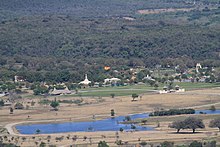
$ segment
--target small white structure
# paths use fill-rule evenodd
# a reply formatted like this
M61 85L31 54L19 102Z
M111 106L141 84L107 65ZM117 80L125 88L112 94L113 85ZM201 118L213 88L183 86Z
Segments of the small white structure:
M202 67L200 63L197 63L196 66L196 71L198 74L200 68L201 70L202 68Z
M155 81L156 80L152 78L152 77L148 75L141 80L151 80Z
M3 97L8 95L8 92L0 92L0 97Z
M119 82L120 81L122 80L118 78L114 78L108 79L109 78L105 79L104 78L104 83L102 84L109 84L107 83L114 84L115 84Z
M167 94L169 92L164 90L159 90L159 94Z
M169 87L165 86L164 85L163 90L159 90L159 94L164 94L169 93L168 88Z
M4 106L12 106L12 102L8 101L10 100L5 100L7 101L4 101Z
M82 80L79 84L83 86L85 87L83 88L90 86L88 85L92 82L88 80L87 74L85 74L85 78L83 82Z
M64 89L57 90L55 87L52 92L49 93L52 95L60 95L64 94L62 95L71 94L71 92L67 87Z
M24 78L21 76L14 76L14 81L15 83L20 82L24 82Z
M167 86L164 86L162 91L161 89L159 92L159 94L165 94L175 92L185 92L185 89L181 89L177 84L175 87L175 89L171 89L169 90Z
M175 87L175 92L185 92L185 89L181 89L177 84Z

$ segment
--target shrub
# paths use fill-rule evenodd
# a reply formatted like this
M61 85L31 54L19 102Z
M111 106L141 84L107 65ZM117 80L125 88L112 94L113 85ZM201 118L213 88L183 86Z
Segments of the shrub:
M190 143L189 147L202 147L202 143L197 141L192 141L194 142Z
M57 101L52 101L50 105L52 107L56 110L59 105L59 102Z
M147 142L143 141L140 143L138 143L142 146L148 145L147 144Z
M131 125L131 129L136 129L136 126L135 125Z
M132 101L136 100L134 99L137 98L139 97L139 95L135 93L133 94L132 95Z
M209 127L213 128L217 127L219 130L220 132L220 118L216 118L216 119L210 121Z
M14 107L16 109L24 109L24 108L23 104L19 103L16 103Z
M41 132L40 129L37 129L36 132L36 134L39 134Z
M4 101L2 100L0 100L0 107L3 106L4 106Z
M129 116L125 116L125 121L131 121L131 117Z
M110 94L113 99L115 96L115 94L113 93L111 94Z
M46 147L46 143L42 142L41 142L39 146L40 147Z
M111 116L115 116L115 114L114 109L111 109Z
M163 141L165 142L161 143L161 147L174 147L174 143L173 142Z
M109 146L105 141L101 141L98 143L98 147L109 147Z
M210 108L211 111L216 111L216 109L214 105L213 104Z

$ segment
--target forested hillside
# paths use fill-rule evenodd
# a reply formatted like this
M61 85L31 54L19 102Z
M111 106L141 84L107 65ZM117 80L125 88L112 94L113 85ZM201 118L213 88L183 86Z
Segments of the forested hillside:
M109 1L105 0L36 0L0 0L0 61L1 77L5 76L6 72L8 77L16 73L20 73L28 71L45 73L46 72L67 70L76 73L81 79L84 72L98 72L103 66L108 65L115 69L122 68L140 66L154 67L158 64L165 66L170 66L181 65L181 67L190 67L194 66L196 62L200 62L204 65L209 66L220 66L220 3L216 0L211 0L197 1L194 5L194 1L176 0L113 0ZM187 12L175 12L145 15L138 13L138 10L153 10L163 8L190 8L194 10ZM15 68L16 64L21 64L23 68Z

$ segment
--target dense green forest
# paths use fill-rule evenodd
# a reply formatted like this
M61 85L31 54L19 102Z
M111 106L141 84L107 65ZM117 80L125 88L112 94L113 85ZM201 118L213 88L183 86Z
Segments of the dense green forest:
M220 1L216 0L197 0L194 5L194 1L187 0L113 0L109 1L105 0L73 0L4 0L0 0L0 78L10 78L15 74L28 76L27 74L32 72L29 76L44 74L49 78L54 74L58 75L63 74L68 71L71 75L76 77L75 81L81 80L84 73L90 73L94 76L104 72L103 67L110 66L114 69L119 69L140 66L145 66L153 69L159 63L162 67L179 65L184 68L194 66L196 62L200 62L205 66L211 66L220 67ZM174 12L144 15L138 13L138 10L147 9L160 9L162 8L193 8L193 10L188 12ZM133 18L129 21L123 17Z

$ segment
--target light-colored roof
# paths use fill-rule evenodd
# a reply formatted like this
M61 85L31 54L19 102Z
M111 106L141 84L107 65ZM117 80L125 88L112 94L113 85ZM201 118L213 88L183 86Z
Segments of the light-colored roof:
M65 94L71 94L71 91L66 87L65 89L57 90L55 87L53 90L50 94L54 95Z
M112 78L109 80L114 81L120 81L120 79L118 78Z

